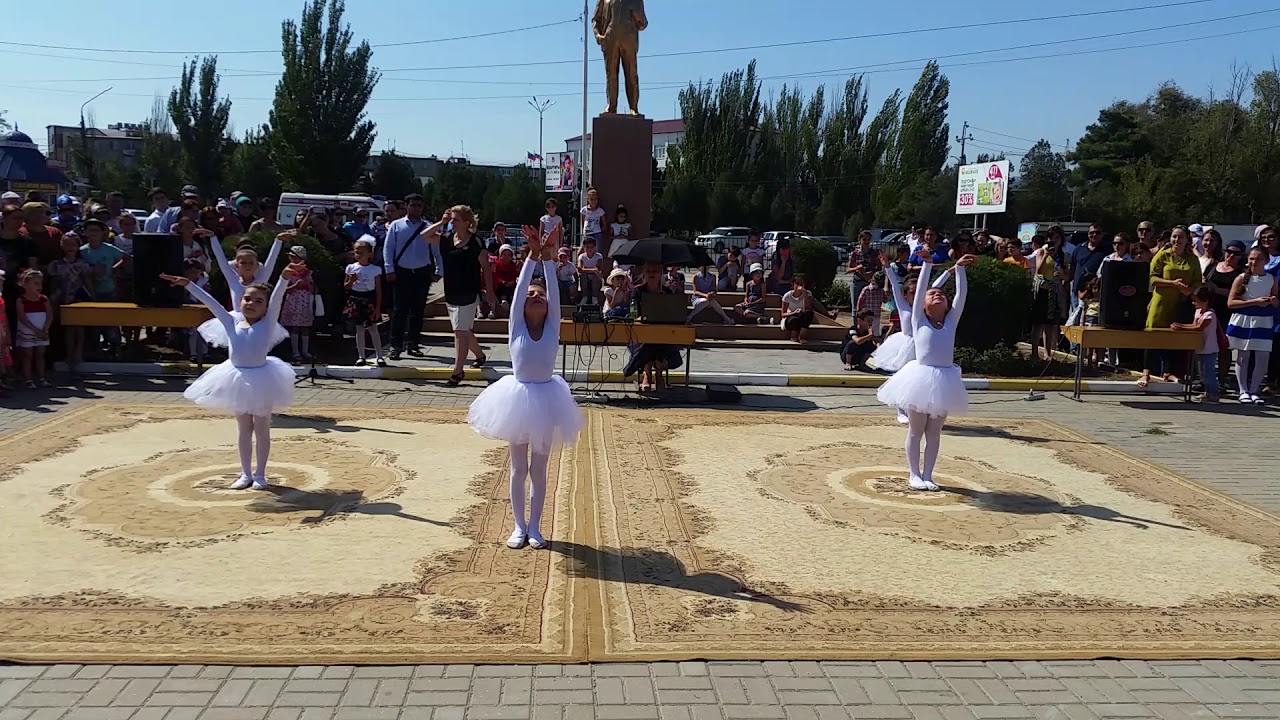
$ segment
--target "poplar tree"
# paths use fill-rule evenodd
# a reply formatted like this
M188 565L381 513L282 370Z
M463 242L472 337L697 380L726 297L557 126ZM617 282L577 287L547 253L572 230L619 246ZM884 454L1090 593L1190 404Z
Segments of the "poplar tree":
M227 136L232 102L228 99L218 97L219 81L216 57L205 57L198 64L196 59L184 64L181 83L170 92L167 108L181 149L186 181L194 183L206 197L215 197L222 188L224 170L229 153ZM176 193L177 188L169 188L170 193Z

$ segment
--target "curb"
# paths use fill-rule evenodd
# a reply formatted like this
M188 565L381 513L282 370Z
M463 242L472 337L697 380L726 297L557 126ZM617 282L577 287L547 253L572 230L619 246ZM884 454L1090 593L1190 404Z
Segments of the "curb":
M696 385L721 384L744 386L877 389L888 376L841 374L789 374L692 372L689 383ZM449 367L396 367L316 365L315 369L320 377L397 380L447 381L452 373ZM193 376L198 374L197 366L188 362L155 363L87 362L79 367L83 374L108 374L132 376ZM1070 392L1073 386L1072 379L966 378L963 385L970 391L1038 392ZM1081 383L1081 391L1096 394L1159 395L1183 393L1183 384L1153 381L1146 390L1139 390L1131 380L1088 380ZM570 383L625 383L625 379L620 371L571 371L563 377ZM465 369L465 379L471 381L493 381L511 372L508 368ZM677 370L671 377L673 384L683 383L684 374ZM311 366L294 367L297 376L306 376ZM59 363L57 369L66 370L65 364Z

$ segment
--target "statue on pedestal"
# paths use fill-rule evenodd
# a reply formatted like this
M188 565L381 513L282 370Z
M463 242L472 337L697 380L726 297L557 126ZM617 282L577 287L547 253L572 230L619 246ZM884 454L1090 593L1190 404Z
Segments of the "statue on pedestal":
M625 82L630 114L639 116L638 104L640 91L637 64L639 33L647 28L648 22L645 13L643 0L598 0L592 21L594 33L604 55L608 103L605 113L616 114L618 103L619 67L625 74Z

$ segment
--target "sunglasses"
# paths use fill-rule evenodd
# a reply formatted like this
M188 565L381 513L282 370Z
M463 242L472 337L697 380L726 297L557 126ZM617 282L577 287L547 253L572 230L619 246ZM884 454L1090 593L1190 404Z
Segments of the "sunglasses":
M1229 249L1224 252L1228 255L1242 255L1243 253L1242 251L1235 249Z
M1259 238L1264 241L1275 240L1277 236L1274 234L1265 234Z
M1153 231L1153 228L1146 228L1141 227L1137 228L1137 233L1148 233Z

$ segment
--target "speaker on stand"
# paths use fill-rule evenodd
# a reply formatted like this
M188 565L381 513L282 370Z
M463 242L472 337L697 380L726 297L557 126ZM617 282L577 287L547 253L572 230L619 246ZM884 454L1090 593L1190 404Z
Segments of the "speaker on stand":
M1103 263L1101 271L1099 321L1103 327L1109 329L1132 330L1144 330L1150 296L1149 263L1144 261L1127 261L1111 260Z
M132 301L142 307L178 307L184 304L186 299L186 290L181 287L175 287L160 278L161 274L180 276L184 274L184 263L182 242L179 235L153 233L139 233L134 236L134 246L132 258L134 280Z

